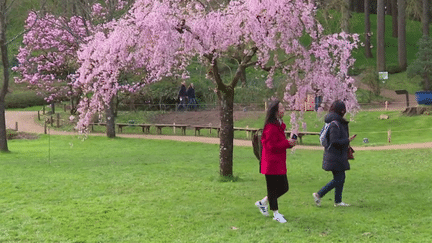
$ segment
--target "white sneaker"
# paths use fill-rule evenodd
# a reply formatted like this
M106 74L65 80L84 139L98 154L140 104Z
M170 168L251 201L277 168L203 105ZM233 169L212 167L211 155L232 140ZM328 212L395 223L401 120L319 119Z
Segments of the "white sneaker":
M334 206L337 207L349 207L350 205L351 204L347 204L343 202L339 203L335 203Z
M268 207L267 205L261 203L261 201L257 201L255 204L259 209L261 213L265 216L269 216Z
M316 204L316 206L320 207L321 206L320 202L321 198L319 197L318 193L314 193L312 194L314 199L314 200Z
M275 220L281 223L285 223L287 222L283 215L279 213L275 215L273 219L274 220Z

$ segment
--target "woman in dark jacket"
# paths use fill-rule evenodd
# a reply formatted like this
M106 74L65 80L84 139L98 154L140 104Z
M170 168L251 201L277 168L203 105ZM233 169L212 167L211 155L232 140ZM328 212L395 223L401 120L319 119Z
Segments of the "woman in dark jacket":
M278 212L278 198L287 192L289 188L287 179L286 158L286 150L295 146L296 141L293 139L287 140L284 132L286 127L282 120L284 113L284 107L279 101L275 101L270 106L267 112L264 128L261 140L262 146L262 154L260 166L260 172L265 175L267 187L267 196L261 200L256 202L255 204L263 215L269 216L268 209L268 203L270 206L270 210L272 210L274 215L273 219L281 223L287 222L283 215Z
M333 175L333 179L329 183L316 193L312 193L317 206L320 206L321 198L327 194L331 190L335 188L335 202L334 206L350 206L342 201L342 193L345 180L345 171L350 169L350 165L347 158L349 144L355 137L355 135L349 138L349 133L348 122L343 117L347 111L344 102L337 100L331 106L329 112L325 119L325 123L330 123L327 133L328 145L325 149L323 159L323 163L322 168L327 171L332 171Z

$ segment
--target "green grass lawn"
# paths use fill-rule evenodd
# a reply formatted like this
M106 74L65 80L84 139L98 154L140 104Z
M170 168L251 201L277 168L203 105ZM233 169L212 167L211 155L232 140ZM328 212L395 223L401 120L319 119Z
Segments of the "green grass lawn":
M431 217L430 208L432 201L430 176L432 149L395 151L358 151L347 176L344 192L344 201L353 205L348 208L333 208L333 191L324 198L321 209L314 205L311 195L331 179L331 175L321 169L322 151L296 150L294 154L289 151L287 160L290 191L279 200L280 212L286 215L288 224L281 224L262 216L254 205L255 201L262 198L266 194L264 177L258 173L258 164L250 148L236 147L234 155L234 174L239 179L234 182L221 182L218 175L218 145L137 139L93 137L83 141L71 136L43 136L38 140L9 140L10 153L0 155L0 206L0 242L425 242L430 240Z

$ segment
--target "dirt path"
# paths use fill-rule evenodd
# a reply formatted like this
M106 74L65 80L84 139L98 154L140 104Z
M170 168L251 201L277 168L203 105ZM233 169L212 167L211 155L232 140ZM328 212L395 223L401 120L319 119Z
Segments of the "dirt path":
M396 94L394 90L382 89L381 90L381 96L386 97L390 99L388 106L389 111L390 110L405 110L406 106L406 95L400 95ZM354 76L355 81L355 85L359 88L366 90L371 90L367 85L361 82L361 80L362 76L360 75L358 76ZM410 107L414 107L417 106L415 95L409 94L409 101ZM382 104L382 108L368 109L369 110L382 110L386 107Z
M6 111L6 126L10 129L15 129L16 122L18 122L18 130L24 132L40 134L44 134L44 128L35 123L33 119L37 116L37 112L17 111ZM117 136L121 137L166 140L171 140L189 142L194 142L214 144L219 144L219 139L217 138L186 136L172 136L156 135L134 134L117 134ZM367 150L380 150L407 149L432 148L432 141L427 143L406 144L400 145L379 146L373 147L354 147L354 149L358 151ZM238 140L234 139L234 146L240 146L251 147L251 141L243 140ZM294 148L296 149L323 150L323 148L318 146L307 146L299 145ZM55 135L78 135L78 133L50 130L50 134ZM93 136L104 136L104 134L90 134Z

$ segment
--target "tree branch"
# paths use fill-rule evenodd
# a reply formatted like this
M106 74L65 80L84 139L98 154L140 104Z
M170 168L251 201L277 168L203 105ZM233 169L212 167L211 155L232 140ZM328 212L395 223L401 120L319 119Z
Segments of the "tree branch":
M31 30L35 25L39 18L39 14L38 16L36 13L37 17L32 26L28 29L23 31L11 39L12 40L7 41L5 45L7 46L8 45L17 39ZM44 0L41 7L42 9L45 6L46 2L46 0ZM10 8L12 4L15 0L11 1L13 2L6 8Z

